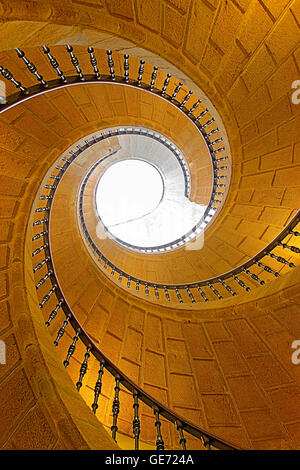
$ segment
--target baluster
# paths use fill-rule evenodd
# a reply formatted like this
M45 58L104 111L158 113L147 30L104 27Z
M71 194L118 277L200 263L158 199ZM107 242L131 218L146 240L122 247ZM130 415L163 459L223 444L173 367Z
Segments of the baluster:
M147 282L145 285L145 292L146 296L149 296L149 290Z
M276 277L280 277L280 274L269 267L258 261L255 261L255 265L256 264L260 267L264 269L266 271L272 274Z
M95 415L98 408L98 402L102 387L102 377L104 373L105 362L106 361L102 360L100 362L100 367L98 373L98 377L95 385L94 392L94 401L92 405L92 408Z
M200 287L201 286L197 286L197 288L201 295L205 301L206 303L208 300L208 299L203 291Z
M217 128L213 130L206 134L206 137L211 137L209 136L213 135L219 131L219 128Z
M176 286L175 291L177 295L177 297L180 303L183 303L183 301L180 293L177 287Z
M142 86L141 85L142 76L144 72L144 68L145 60L140 60L139 74L137 80L137 81L138 86Z
M24 94L28 94L28 90L24 87L22 86L21 82L17 81L14 77L12 73L7 69L0 66L0 71L3 77L7 80L12 82L16 88L20 90L20 92Z
M40 253L40 252L48 247L48 243L45 243L45 244L38 248L32 252L32 257Z
M279 262L283 264L285 264L292 268L293 268L297 267L291 262L288 262L285 258L278 256L272 253L267 253L267 255L274 259L275 259Z
M167 73L166 79L165 79L161 94L163 95L161 96L164 96L168 85L170 81L171 75L170 73Z
M53 195L43 195L38 198L41 200L48 200L53 199Z
M78 76L81 81L84 81L85 79L79 66L79 62L77 58L74 54L73 52L73 48L71 45L67 44L66 46L67 50L70 55L71 62L72 64L76 70Z
M46 230L42 232L38 234L36 234L33 238L32 236L32 241L34 241L40 238L48 233L48 231Z
M248 293L251 289L244 284L244 282L239 279L236 275L233 275L232 278L242 287L243 287Z
M208 283L208 285L213 292L220 300L223 299L223 298L214 286L210 283Z
M115 383L116 383L114 390L115 390L115 396L113 402L112 408L113 418L113 424L111 427L112 434L112 438L116 441L116 434L118 429L117 422L119 412L120 408L119 394L120 388L119 386L120 382L120 377L116 375L115 379Z
M194 302L195 304L195 300L193 295L189 288L190 287L186 287L187 292L193 304Z
M158 286L154 286L155 296L158 300L159 299L159 295L157 287Z
M151 78L150 86L150 90L152 91L154 87L155 82L157 77L157 73L158 67L156 66L154 66Z
M133 433L135 444L135 450L139 450L139 445L140 425L139 414L138 412L139 408L138 397L138 393L135 391L133 394L134 402L133 407L134 411L133 426Z
M139 291L139 282L141 281L137 280L136 281L136 291Z
M210 125L211 124L215 121L215 118L212 118L205 123L200 126L203 128L203 129Z
M300 236L300 232L292 230L291 231L290 229L289 234L292 234L294 236Z
M129 80L129 56L128 54L124 54L124 74L125 82L128 82Z
M81 365L80 370L79 378L76 384L76 387L79 392L82 386L82 382L83 378L87 371L87 366L89 357L90 357L91 346L90 343L87 347L86 352L84 358L84 360Z
M184 83L180 82L179 83L175 89L171 97L171 101L174 100L181 88L183 84Z
M54 293L57 287L55 284L50 290L44 297L39 305L40 308L42 309L45 303L49 300L50 296Z
M205 448L205 450L211 450L211 442L210 438L209 438L206 436L202 436L201 439Z
M64 334L65 333L65 329L68 324L71 317L71 315L68 315L62 326L58 331L57 336L54 342L54 345L57 346L58 346L59 341Z
M121 271L119 275L118 281L121 282L122 280L123 273Z
M97 64L97 60L93 53L94 53L94 48L90 46L88 48L88 52L90 56L90 60L92 67L93 67L96 78L99 80L101 79L101 75L99 72L99 70Z
M127 288L130 288L131 281L131 277L129 275L127 282Z
M106 259L104 266L104 269L107 269L108 264L108 260Z
M46 276L42 277L36 285L35 288L38 289L39 289L40 286L44 284L47 279L51 276L52 273L53 275L53 271L51 269L44 275Z
M46 88L48 85L47 83L40 74L39 74L35 65L27 59L24 52L18 48L15 48L15 49L17 53L18 57L22 59L30 72L35 76L42 86Z
M185 97L182 102L181 102L179 107L182 108L188 100L192 94L193 93L192 90L189 90L188 94Z
M226 185L224 184L219 183L215 185L217 186L215 187L225 188Z
M215 140L216 141L211 142L211 145L217 144L221 142L223 142L223 138L222 137Z
M159 418L159 409L155 407L154 410L154 414L156 419L155 422L156 429L157 433L156 448L158 450L164 450L164 443L161 432L161 422Z
M56 316L59 309L63 303L63 299L62 298L56 306L54 310L52 310L47 321L45 323L46 326L49 327L51 322Z
M115 80L114 63L112 57L112 52L111 50L107 50L108 62L108 66L110 71L111 79L112 80L114 81Z
M219 282L224 286L227 291L231 293L232 297L233 296L237 295L235 291L233 291L229 285L223 280L222 279L218 279Z
M184 436L183 430L183 426L181 422L179 421L177 421L176 424L180 439L179 444L180 442L180 445L183 450L187 450L186 447L186 440Z
M295 246L287 245L286 243L278 242L278 245L284 248L286 248L297 254L300 253L300 248L299 248Z
M46 258L36 265L33 269L33 273L34 273L40 269L41 269L43 265L47 263L50 259L50 258L48 255Z
M66 83L67 81L67 80L62 71L60 70L59 65L56 59L51 55L50 50L47 46L43 45L42 44L43 51L47 56L49 60L51 66L56 70L57 74L63 83Z
M65 171L65 168L58 165L55 165L55 168L61 171Z
M40 225L44 223L47 223L48 221L48 220L46 217L45 219L41 219L34 222L33 225L34 226Z
M53 190L51 189L56 189L57 186L55 185L49 185L48 184L44 185L44 188L49 189Z
M188 114L189 115L191 115L196 109L202 101L201 99L198 99L189 111Z
M63 363L64 367L66 368L69 364L70 359L74 353L75 352L76 344L78 340L80 332L81 332L80 328L78 328L76 332L76 334L73 338L73 341L69 347L68 352L66 358Z
M165 295L167 300L170 301L170 298L168 290L166 286L164 288Z
M253 279L260 283L262 285L263 285L266 283L262 280L256 275L250 272L248 269L244 268L243 267L243 271Z
M58 180L62 179L61 178L61 176L57 175L52 175L51 173L50 178Z
M215 158L215 161L218 162L224 161L228 159L227 158L229 157L225 156L220 158Z
M111 275L114 276L115 271L116 267L114 265L112 268Z
M37 213L42 212L46 212L50 210L50 208L48 207L40 207L42 208L38 208L34 211Z

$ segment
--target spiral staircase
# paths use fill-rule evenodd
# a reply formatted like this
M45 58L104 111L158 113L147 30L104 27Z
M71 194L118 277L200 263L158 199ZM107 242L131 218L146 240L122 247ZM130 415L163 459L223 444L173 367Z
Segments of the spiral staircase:
M291 104L289 75L299 72L299 2L241 2L158 2L163 13L162 34L153 35L141 19L147 17L151 26L152 2L116 2L111 0L92 4L69 2L59 7L56 2L39 2L39 9L20 1L2 4L2 33L0 67L7 99L0 106L1 144L1 306L0 331L7 350L7 361L0 369L2 406L1 447L5 449L293 449L300 446L299 370L291 360L291 346L299 331L299 141L298 106ZM112 164L136 156L155 165L163 176L170 200L204 206L184 233L165 243L140 247L113 236L99 217L94 194L103 174ZM206 30L200 11L212 19L205 35L211 35L199 69L189 50L198 55L199 42L189 43L199 24ZM186 37L180 61L173 46L177 31L167 28L165 18L179 26L179 18L186 18ZM285 33L285 47L271 49ZM272 67L265 58L261 67L263 52L273 59ZM260 36L254 33L257 19L261 22ZM132 136L142 143L133 150ZM214 27L224 36L219 44ZM138 33L146 35L139 48ZM204 61L209 49L214 60ZM110 191L122 199L115 185ZM157 223L156 217L147 221L148 226ZM168 205L160 212L167 219ZM240 25L232 32L233 19ZM230 49L222 51L227 39ZM133 42L124 41L128 33Z

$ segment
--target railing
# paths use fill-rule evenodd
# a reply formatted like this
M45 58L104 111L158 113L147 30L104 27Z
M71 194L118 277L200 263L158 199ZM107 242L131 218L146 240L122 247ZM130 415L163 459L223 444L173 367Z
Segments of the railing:
M242 449L193 424L152 397L130 379L106 357L83 328L72 311L63 293L56 275L51 253L49 218L33 222L33 226L43 224L43 231L32 237L33 242L43 238L43 244L31 253L33 258L43 251L46 257L33 268L33 272L37 273L43 266L47 266L47 272L36 284L37 291L47 281L51 286L48 292L42 299L39 304L40 309L46 310L48 301L54 294L58 301L56 307L50 312L45 324L49 327L51 323L57 316L60 310L64 314L53 345L58 346L68 327L71 327L74 333L73 339L67 351L63 364L66 369L69 365L71 359L74 354L78 340L82 341L86 349L79 371L76 387L79 393L82 386L85 375L87 371L91 354L98 362L98 376L94 388L94 399L91 407L95 415L100 404L104 372L108 372L115 378L114 396L112 407L113 422L111 428L112 438L117 442L118 418L121 404L119 395L122 386L132 394L133 402L133 419L132 424L134 445L134 449L138 450L140 446L140 437L141 429L139 413L139 403L142 402L152 409L155 417L156 439L156 449L160 451L165 449L163 434L163 427L160 417L164 418L175 425L178 432L178 442L182 450L187 450L186 432L200 440L199 446L203 445L206 450L216 449L229 450ZM46 199L50 203L45 212L49 213L52 199Z

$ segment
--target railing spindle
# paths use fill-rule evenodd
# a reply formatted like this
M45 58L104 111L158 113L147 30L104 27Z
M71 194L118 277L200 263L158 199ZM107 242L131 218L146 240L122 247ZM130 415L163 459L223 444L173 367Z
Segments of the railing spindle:
M178 422L177 420L176 425L179 435L180 440L179 441L180 445L183 450L187 450L186 447L186 440L184 436L183 427L182 423L179 420Z
M51 55L50 50L46 45L42 45L43 51L47 56L49 60L51 66L56 70L57 74L63 83L67 83L67 80L62 71L60 70L59 65L56 59Z
M133 433L135 444L135 450L139 450L139 444L140 428L139 411L138 413L139 408L138 397L138 393L136 392L133 393L134 402L133 407L134 411L133 426Z
M73 338L73 341L69 347L68 352L66 358L63 363L64 367L66 368L69 364L70 359L74 353L76 348L76 344L79 338L79 335L81 331L79 327L76 332L76 334Z
M119 393L120 389L119 384L120 386L120 377L116 375L115 380L115 384L116 384L114 388L115 392L115 394L112 407L113 419L113 423L111 427L112 434L112 438L116 441L116 434L118 429L117 422L119 412L120 408Z
M98 403L99 397L101 393L102 387L102 378L104 373L105 361L102 360L100 363L100 367L98 373L98 377L95 385L94 392L94 401L92 405L92 409L94 413L95 415L98 408Z
M155 407L154 410L155 420L155 424L157 435L156 444L156 448L158 451L163 450L164 450L164 442L162 437L161 428L161 422L159 418L159 409Z
M82 386L82 382L83 378L87 371L88 360L90 356L91 349L91 345L89 344L86 349L86 353L85 354L84 359L81 365L80 370L79 378L76 384L76 387L79 392Z

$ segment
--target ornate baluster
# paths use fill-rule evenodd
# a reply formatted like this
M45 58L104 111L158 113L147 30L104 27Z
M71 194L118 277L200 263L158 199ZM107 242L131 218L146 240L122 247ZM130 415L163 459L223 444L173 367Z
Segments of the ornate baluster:
M169 293L167 288L168 287L164 286L164 290L165 294L167 300L170 301Z
M164 450L164 443L161 432L161 422L159 418L159 409L155 407L154 410L154 414L156 419L155 422L156 429L157 433L156 448L158 450Z
M50 208L48 207L40 207L42 208L38 208L34 211L37 213L42 212L46 212L50 210Z
M139 282L141 281L137 280L136 281L136 291L139 291Z
M140 425L139 414L138 412L139 408L138 397L138 393L135 391L133 394L134 402L133 407L134 411L133 426L133 433L135 444L135 450L139 450L139 445Z
M124 54L124 74L125 82L128 82L129 80L129 56L128 54Z
M34 273L40 269L41 269L43 265L47 263L50 259L50 258L48 255L44 260L37 264L33 269L33 273Z
M104 269L107 269L108 264L108 260L107 259L105 260Z
M94 53L94 48L90 46L88 48L88 52L90 56L90 60L92 67L93 67L96 78L99 80L101 79L101 75L99 72L99 70L97 64L97 60L93 53Z
M92 405L92 408L95 415L98 408L98 402L102 387L102 377L104 373L105 361L101 359L100 366L98 373L98 377L95 385L94 392L94 401Z
M214 286L210 283L208 283L208 285L213 292L220 300L223 299L223 298Z
M63 299L61 299L58 304L57 304L55 308L50 314L48 319L45 323L46 326L49 327L51 322L56 316L59 309L63 303Z
M232 278L242 287L248 292L250 291L250 288L245 285L243 281L242 281L235 275L233 275Z
M198 99L189 111L188 114L189 115L191 115L193 112L199 105L202 101L201 99Z
M175 291L177 295L177 297L180 303L183 303L183 301L180 293L177 287L176 286Z
M111 50L107 50L108 62L108 66L110 71L111 79L112 80L114 81L116 77L115 76L114 67L114 63L112 57L112 52Z
M206 137L211 137L209 136L213 135L219 131L219 128L217 128L213 130L206 134Z
M157 73L158 67L156 66L154 66L151 78L150 86L150 90L152 91L154 87L155 82L157 77Z
M57 165L55 165L55 168L61 171L65 171L65 168Z
M184 83L180 82L179 83L175 89L171 97L171 101L174 100L181 88L183 84Z
M57 74L63 83L66 83L67 81L67 80L62 71L60 70L59 65L56 59L51 55L50 50L47 46L43 45L42 44L43 51L47 56L49 60L51 66L56 70Z
M116 267L114 265L112 268L111 275L113 276L115 272Z
M159 299L159 295L157 287L158 286L154 286L155 296L158 300Z
M278 256L272 253L267 253L267 255L274 259L275 259L279 262L283 264L285 264L292 268L293 268L297 267L291 262L288 262L285 258Z
M165 79L161 94L163 95L161 96L164 96L168 85L170 81L171 75L170 73L167 73L166 79Z
M71 315L68 315L62 326L58 331L57 336L54 342L54 345L57 346L58 346L59 341L64 334L65 333L65 329L68 324L71 317Z
M145 292L146 296L149 296L149 290L147 282L145 285Z
M193 295L190 290L189 287L186 287L187 292L193 304L194 302L195 304L195 300L193 296Z
M49 221L48 220L46 217L45 219L41 219L34 222L33 225L34 226L40 225Z
M286 248L297 254L300 253L300 248L299 248L295 246L287 245L286 243L278 242L278 245L284 248Z
M53 195L43 195L38 199L43 200L48 200L53 199Z
M64 367L66 368L69 364L70 359L74 353L75 352L76 344L78 340L80 332L81 332L80 328L78 328L76 332L76 334L73 338L73 341L69 347L68 352L66 358L63 363Z
M280 274L264 264L258 261L255 261L255 265L256 264L260 267L264 269L266 271L272 274L276 277L280 277Z
M224 161L228 159L227 158L229 157L225 156L220 158L215 158L215 161L218 162Z
M54 189L55 190L57 186L55 185L50 185L46 184L48 185L44 185L44 188L48 189L52 189L50 190Z
M208 109L207 108L199 114L195 120L197 122L206 114L208 113Z
M49 300L50 296L54 293L57 287L55 284L50 290L44 297L39 305L40 308L42 309L45 303Z
M46 280L50 277L53 272L54 271L50 270L44 275L46 276L42 277L36 285L36 289L39 289L40 286L44 284Z
M211 142L211 145L217 144L223 141L223 138L222 137L215 140L216 141Z
M181 447L183 450L187 450L186 447L186 440L184 436L183 430L183 426L181 422L179 421L177 421L176 424L177 429L179 434L180 440L179 442Z
M300 236L300 232L292 230L291 231L290 229L289 234L292 234L294 236Z
M118 281L121 282L122 280L123 273L121 271L119 275Z
M131 281L131 277L129 275L127 282L127 288L130 288Z
M16 88L20 90L20 92L24 94L28 94L28 90L24 87L22 86L21 82L17 81L14 77L12 73L7 69L0 66L0 71L3 77L7 80L12 82Z
M200 287L201 286L197 286L197 288L201 295L205 301L206 303L208 300L208 299L203 291Z
M32 252L32 257L38 254L43 250L48 247L48 243L45 243L45 244L38 248Z
M243 267L243 271L253 279L258 282L262 285L263 285L266 283L262 280L256 275L250 272L248 269L244 268Z
M22 59L26 65L29 71L30 72L34 75L43 87L47 87L48 85L46 81L43 78L38 72L36 66L28 60L23 51L18 48L15 48L15 49L17 53L18 57Z
M34 241L40 238L48 233L48 231L46 230L42 232L38 234L36 234L33 238L32 236L32 241Z
M137 79L137 83L139 87L141 85L142 77L142 76L144 72L144 68L145 60L140 60L139 74Z
M206 436L202 436L202 438L201 439L205 448L205 450L211 450L211 442L210 438L209 438Z
M86 352L84 358L84 360L81 365L80 370L79 378L76 384L76 387L79 392L82 386L82 382L83 378L87 371L87 366L89 357L90 357L91 346L90 343L87 347Z
M233 296L237 295L235 291L233 291L229 285L223 280L222 279L218 279L218 280L232 296Z
M119 412L120 408L119 396L120 386L119 388L120 381L120 377L116 375L115 379L115 383L116 383L114 390L115 390L115 396L113 402L112 408L113 418L113 424L111 427L112 434L112 438L116 441L116 434L118 429L117 422Z
M192 94L193 93L192 90L189 90L188 94L185 97L181 103L179 107L182 108L188 100Z
M79 62L77 58L74 54L73 52L73 48L71 45L67 44L66 46L67 50L70 55L71 62L72 64L76 70L78 76L81 81L84 81L85 79L79 66Z
M58 180L62 179L61 178L61 176L57 175L52 175L51 173L50 178Z

